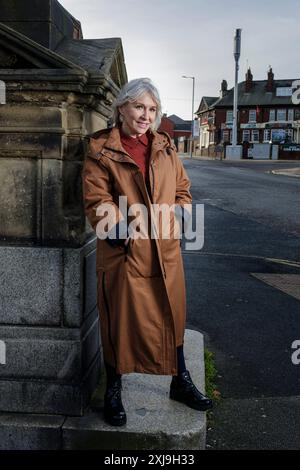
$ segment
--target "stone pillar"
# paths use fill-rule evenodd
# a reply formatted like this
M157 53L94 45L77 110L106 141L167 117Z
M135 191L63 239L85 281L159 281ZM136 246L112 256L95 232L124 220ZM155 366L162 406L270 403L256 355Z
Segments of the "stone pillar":
M6 349L5 362L0 365L0 411L81 415L99 378L100 370L100 351L98 314L96 300L95 236L86 224L83 208L80 176L84 154L84 136L87 132L85 125L87 120L82 105L74 104L74 98L60 93L52 93L47 104L40 95L32 94L26 96L27 103L21 101L22 93L8 93L7 105L0 106L0 221L0 267L1 285L0 308L0 340ZM101 128L107 123L103 119Z
M86 53L77 52L86 47L91 51L93 40L87 44L82 40L66 39L66 43L60 43L64 56L48 50L0 22L0 78L6 85L6 104L0 104L0 272L1 284L0 307L0 412L47 413L79 416L83 414L101 373L101 351L97 304L96 262L95 258L96 236L85 217L82 198L81 172L87 145L87 136L98 129L105 128L111 113L111 104L127 74L120 75L122 63L116 66L115 46L120 59L122 50L119 39L114 39L99 54L99 40L95 40L95 52L90 55L90 66ZM76 63L77 56L86 66ZM110 66L115 76L110 77ZM122 80L116 86L116 77ZM106 70L100 70L102 62ZM75 57L70 61L68 54Z

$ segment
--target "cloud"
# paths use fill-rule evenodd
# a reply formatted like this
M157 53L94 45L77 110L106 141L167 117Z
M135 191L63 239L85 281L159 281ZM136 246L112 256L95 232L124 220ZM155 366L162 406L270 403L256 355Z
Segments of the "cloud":
M85 4L80 0L61 0L60 3L74 16L80 20L85 38L122 37L126 64L129 78L149 76L157 83L169 114L175 113L190 120L191 96L191 82L180 77L184 74L196 76L196 108L202 95L218 96L222 78L227 79L229 86L233 86L234 76L233 40L235 28L242 28L242 44L239 79L244 81L247 59L255 79L264 79L269 65L272 65L276 78L298 78L300 74L296 51L298 40L298 19L300 15L300 3L296 0L263 0L253 0L249 2L245 0L228 0L224 2L220 0L171 0L146 0L91 0Z

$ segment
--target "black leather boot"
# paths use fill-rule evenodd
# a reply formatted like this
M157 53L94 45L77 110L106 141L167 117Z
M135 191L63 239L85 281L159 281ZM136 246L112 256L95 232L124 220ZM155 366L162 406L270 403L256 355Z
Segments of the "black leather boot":
M189 371L186 370L177 376L173 376L170 388L170 393L169 397L174 400L181 402L194 409L202 411L206 411L212 408L213 404L212 400L201 393L196 387L192 381L190 376Z
M121 391L122 387L121 382L121 378L119 378L112 383L108 384L104 398L104 418L107 423L114 426L121 426L126 424L127 419L126 415L121 399Z

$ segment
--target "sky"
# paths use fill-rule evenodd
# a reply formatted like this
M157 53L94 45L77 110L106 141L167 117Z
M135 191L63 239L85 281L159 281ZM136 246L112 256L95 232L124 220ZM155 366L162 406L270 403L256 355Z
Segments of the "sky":
M137 0L90 0L86 3L82 0L58 0L81 23L84 39L94 39L114 37L120 37L122 41L128 78L150 77L160 92L164 113L177 115L184 119L192 119L192 79L182 79L182 75L195 76L195 93L194 110L198 109L202 96L219 96L220 86L223 79L227 80L229 89L234 86L234 73L233 40L236 28L242 28L241 53L239 64L239 81L244 80L247 66L250 66L254 80L266 79L268 69L271 64L276 79L300 79L299 45L300 0L232 0Z

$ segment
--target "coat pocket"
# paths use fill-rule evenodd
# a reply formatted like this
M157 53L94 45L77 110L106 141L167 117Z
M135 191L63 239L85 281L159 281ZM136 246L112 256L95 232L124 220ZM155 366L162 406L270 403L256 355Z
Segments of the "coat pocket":
M150 239L130 239L127 249L127 268L129 273L134 277L161 277L161 272L157 252L155 240Z

